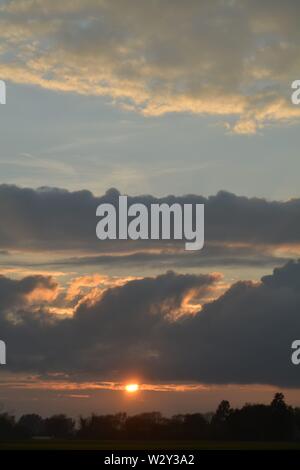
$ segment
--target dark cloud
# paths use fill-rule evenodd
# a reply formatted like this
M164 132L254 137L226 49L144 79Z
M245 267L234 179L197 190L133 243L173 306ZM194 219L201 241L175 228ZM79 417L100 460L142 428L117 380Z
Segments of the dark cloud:
M49 262L45 262L41 265L51 267L55 266L62 267L81 267L85 266L120 267L145 267L154 269L161 268L187 268L236 266L259 267L274 266L287 262L286 258L281 258L268 253L266 247L253 246L241 247L228 246L221 244L215 244L213 245L208 242L202 250L197 252L171 252L167 250L158 252L144 251L128 254L108 255L72 257L59 259ZM26 264L29 266L37 266L40 264Z
M151 248L184 248L181 241L166 242L138 241L112 241L102 242L97 239L95 231L97 221L96 208L100 203L107 202L117 204L119 194L117 190L111 190L101 197L97 197L87 190L73 192L52 188L41 188L37 190L6 185L0 185L0 217L3 222L0 229L0 249L14 249L41 250L53 249L64 250L80 250L104 253L110 253ZM148 206L152 203L205 203L205 244L215 242L222 244L249 244L253 247L258 246L294 243L300 243L300 199L295 199L285 202L243 197L222 191L216 195L206 198L201 196L189 195L180 197L170 196L159 198L148 196L129 197L129 203L143 203Z
M291 344L300 330L300 293L299 289L300 262L289 262L282 268L276 269L273 274L263 277L260 283L238 282L213 302L205 303L205 298L217 280L214 276L202 275L179 275L172 272L155 277L131 281L122 286L109 289L99 298L93 302L84 298L71 318L49 321L43 312L22 313L20 322L15 314L13 322L1 313L0 327L8 346L8 366L11 370L28 371L42 373L61 372L79 380L83 378L122 380L134 373L138 376L153 381L173 381L216 383L272 384L277 386L300 387L298 368L291 364ZM204 305L198 313L182 315L182 311L187 310L186 300L193 296Z
M35 276L29 276L20 280L11 279L4 276L0 276L0 305L1 317L11 312L15 308L24 306L27 302L28 296L38 289L41 291L55 290L58 284L50 277L37 275Z

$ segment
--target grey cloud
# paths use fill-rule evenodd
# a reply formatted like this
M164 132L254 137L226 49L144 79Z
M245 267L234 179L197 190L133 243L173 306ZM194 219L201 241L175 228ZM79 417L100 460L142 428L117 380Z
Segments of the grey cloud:
M42 372L61 370L69 372L75 368L81 372L93 370L109 373L110 366L118 357L121 364L124 357L121 352L122 344L126 349L129 342L136 343L147 335L147 331L152 331L167 318L174 314L181 305L185 295L191 291L197 292L200 297L207 293L216 280L216 276L206 275L178 275L171 272L154 278L147 278L130 282L123 287L109 288L101 298L100 302L91 305L88 301L81 304L75 312L74 317L61 320L50 317L42 310L31 313L25 305L19 309L19 318L16 312L14 317L23 321L12 321L0 311L0 326L2 337L7 343L10 353L10 367L14 370L35 370ZM128 355L133 352L128 347ZM86 355L86 351L90 351L91 355Z
M158 253L153 252L141 251L136 253L128 254L108 255L71 257L67 258L53 260L49 262L37 263L27 263L26 266L35 267L42 266L51 267L78 267L91 266L125 268L146 266L151 269L164 268L162 269L185 268L234 266L263 267L281 265L288 260L268 253L266 247L253 246L241 247L227 246L221 243L212 245L208 242L203 250L191 253L185 252L171 252L167 250L163 250Z
M71 192L53 188L41 188L37 190L6 185L0 185L0 217L3 222L0 229L0 250L20 249L25 250L79 250L102 254L110 254L134 251L146 251L150 248L164 249L163 248L183 249L183 243L179 241L168 242L154 241L108 241L102 242L97 239L95 231L97 221L96 208L100 203L107 202L117 205L119 193L115 190L110 190L103 196L97 197L88 191ZM241 197L224 191L207 198L195 195L188 195L180 197L170 196L159 198L151 196L142 196L128 197L129 204L139 202L148 206L152 203L205 203L205 241L204 254L207 247L211 255L222 258L222 254L215 245L227 245L227 257L234 254L232 250L236 249L244 252L244 257L256 248L259 255L264 251L268 257L268 247L283 244L297 244L300 240L300 199L285 201L268 201L264 199ZM241 243L249 246L241 247Z
M198 296L205 299L205 293L214 286L215 278L210 276L178 275L172 272L152 278L147 278L128 282L124 286L110 289L95 303L84 302L77 308L74 317L53 323L41 322L34 316L24 316L22 324L14 324L1 320L2 331L6 332L10 356L10 369L15 370L28 370L42 373L63 372L79 380L87 376L97 379L123 380L133 373L145 380L213 383L268 384L290 387L300 387L298 368L291 364L291 344L300 328L300 295L299 290L300 262L289 262L282 268L276 269L273 274L262 278L261 283L237 282L216 300L205 304L197 314L174 317L174 313L185 305L184 300L191 291L198 290Z
M51 290L55 290L57 286L56 282L52 278L39 275L29 276L20 280L15 279L11 279L4 276L0 276L0 305L1 315L11 312L13 309L25 306L27 302L26 297L37 289Z

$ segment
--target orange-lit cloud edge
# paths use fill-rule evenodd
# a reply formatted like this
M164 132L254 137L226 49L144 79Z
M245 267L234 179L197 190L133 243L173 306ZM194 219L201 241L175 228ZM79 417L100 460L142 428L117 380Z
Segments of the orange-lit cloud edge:
M62 374L50 374L48 380L34 375L15 374L7 373L2 375L2 379L0 383L2 389L18 390L21 389L31 391L41 391L64 392L75 395L84 393L101 391L124 392L129 385L137 384L139 392L193 392L214 391L224 389L228 390L232 389L247 390L270 392L278 391L278 387L270 385L254 384L213 384L191 383L156 383L140 382L137 380L124 380L123 382L105 381L88 381L78 382L64 379ZM53 379L49 378L53 375ZM54 379L57 375L57 380Z

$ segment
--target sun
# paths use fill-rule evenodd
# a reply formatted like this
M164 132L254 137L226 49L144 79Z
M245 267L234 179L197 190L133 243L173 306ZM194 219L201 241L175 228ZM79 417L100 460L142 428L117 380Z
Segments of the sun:
M139 391L139 385L136 383L129 383L131 384L127 384L125 387L126 392L130 393L134 393L138 391Z

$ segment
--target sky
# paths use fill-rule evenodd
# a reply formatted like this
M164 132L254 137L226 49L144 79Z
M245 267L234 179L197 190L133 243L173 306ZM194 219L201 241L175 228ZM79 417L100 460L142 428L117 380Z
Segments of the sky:
M236 406L248 401L270 401L277 390L283 390L290 403L300 406L299 368L290 364L291 344L300 334L300 254L299 135L300 107L291 104L291 83L299 78L300 64L299 2L272 0L69 0L1 0L0 5L0 79L6 82L7 101L0 109L0 338L7 343L7 365L0 367L0 404L18 414L36 411L44 415L62 411L77 413L124 411L131 413L156 409L167 414L213 410L221 399L228 399ZM190 254L177 241L126 241L100 242L95 235L97 204L115 201L119 194L127 194L132 202L197 202L205 204L205 244L203 250ZM122 390L127 382L140 383L140 391L129 396Z

